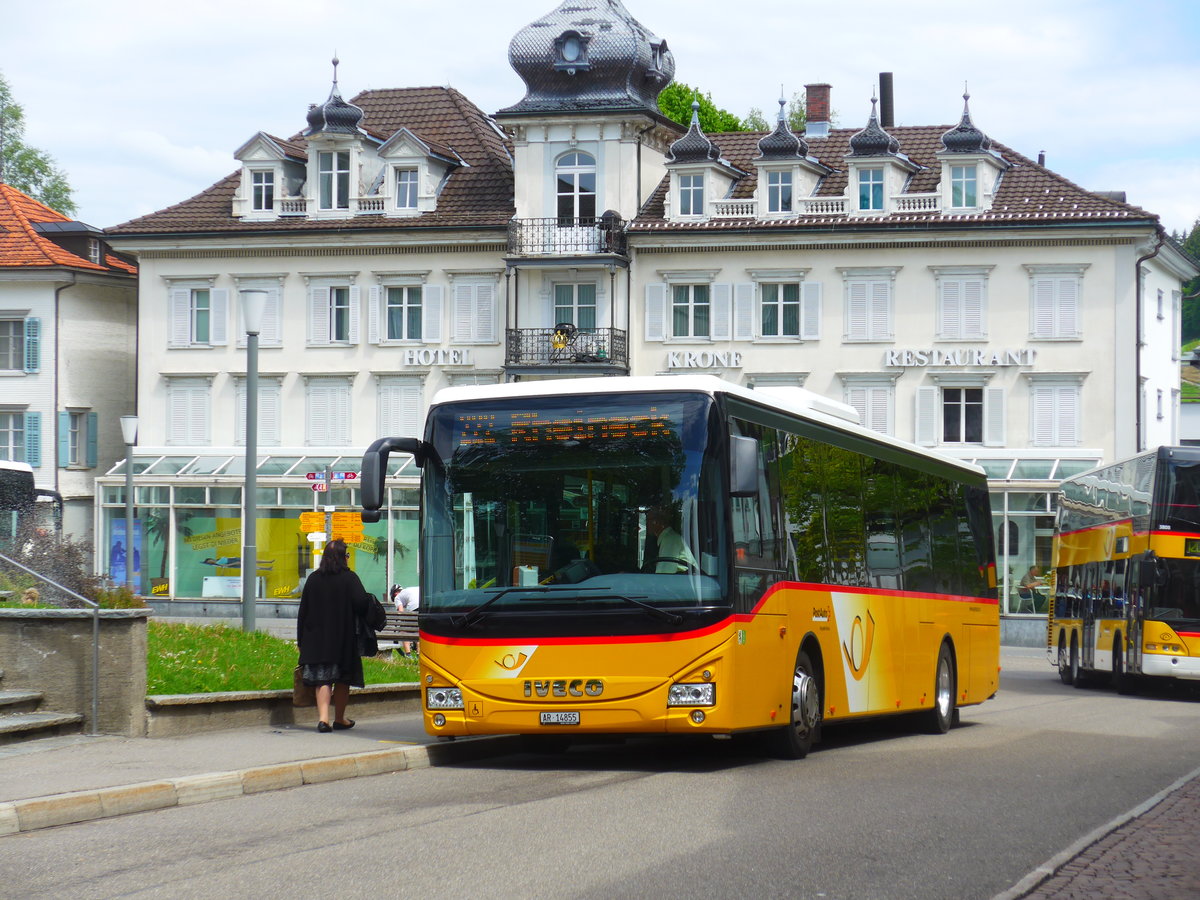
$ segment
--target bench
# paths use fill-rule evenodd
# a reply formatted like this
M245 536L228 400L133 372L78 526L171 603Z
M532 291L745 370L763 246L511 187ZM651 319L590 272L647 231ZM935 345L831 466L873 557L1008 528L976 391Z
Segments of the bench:
M397 645L403 642L411 642L415 648L419 640L418 612L400 612L394 609L385 607L387 622L386 627L376 633L377 640L382 648L384 644Z

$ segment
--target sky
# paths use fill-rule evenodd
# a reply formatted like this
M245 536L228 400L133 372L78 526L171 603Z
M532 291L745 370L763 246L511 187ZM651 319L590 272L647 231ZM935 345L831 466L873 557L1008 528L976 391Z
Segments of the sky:
M710 93L715 103L742 117L756 106L773 122L781 89L788 98L809 83L829 82L836 127L865 126L880 72L893 72L896 122L902 125L956 124L966 85L973 120L986 134L1033 159L1044 150L1047 166L1089 190L1125 190L1128 200L1160 216L1167 231L1188 230L1200 215L1200 3L1190 0L1012 0L1000 5L952 0L862 0L852 3L759 0L743 8L722 0L624 0L627 9L673 51L678 80ZM110 227L190 198L238 168L232 153L260 130L286 138L303 130L308 104L323 102L329 94L335 53L341 90L346 100L362 89L450 85L490 113L521 100L525 88L508 63L508 43L521 28L557 6L556 0L466 0L436 3L407 0L210 0L187 4L161 0L0 0L0 70L26 115L26 142L52 155L74 188L78 219L98 227Z

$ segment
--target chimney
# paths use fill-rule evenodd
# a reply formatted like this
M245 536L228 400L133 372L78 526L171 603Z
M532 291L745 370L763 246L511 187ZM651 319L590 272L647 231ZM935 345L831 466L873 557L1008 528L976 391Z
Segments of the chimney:
M830 129L830 99L831 85L825 83L805 85L806 128L805 132L806 136L811 138L828 136Z
M880 124L882 128L887 129L894 126L893 82L893 72L884 72L879 75L880 103Z
M1046 154L1044 150L1043 150L1038 153L1037 161L1038 165L1044 167L1046 163Z

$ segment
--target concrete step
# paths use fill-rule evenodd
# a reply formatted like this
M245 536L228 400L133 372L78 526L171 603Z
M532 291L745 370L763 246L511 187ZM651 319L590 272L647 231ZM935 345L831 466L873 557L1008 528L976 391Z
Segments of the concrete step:
M0 746L25 741L54 736L79 733L82 727L83 718L81 714L69 713L27 712L0 716Z
M30 691L0 690L0 716L15 713L35 711L40 704L43 696L40 692Z

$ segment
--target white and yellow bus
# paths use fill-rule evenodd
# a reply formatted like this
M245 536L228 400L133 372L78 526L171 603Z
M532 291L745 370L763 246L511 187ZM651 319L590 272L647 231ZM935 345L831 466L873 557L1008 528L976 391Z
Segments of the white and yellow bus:
M389 451L410 452L422 468L420 666L426 730L439 736L515 733L563 739L585 734L766 734L785 758L805 757L826 722L909 713L935 733L950 729L959 707L981 703L998 690L999 628L990 510L985 477L979 469L862 428L853 409L799 389L748 390L707 375L587 379L449 388L433 398L423 438L377 440L363 457L363 519L378 517Z
M1047 633L1048 656L1064 683L1080 686L1107 679L1122 693L1134 689L1140 676L1200 680L1200 447L1161 447L1063 481L1053 551L1054 579Z

